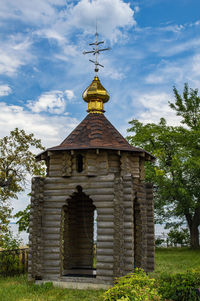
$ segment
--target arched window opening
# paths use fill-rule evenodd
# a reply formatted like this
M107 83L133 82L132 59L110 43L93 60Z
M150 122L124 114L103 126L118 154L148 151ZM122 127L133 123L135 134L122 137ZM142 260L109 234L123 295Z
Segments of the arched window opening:
M79 173L83 171L83 156L80 154L78 154L76 158L76 162L77 172L79 172Z
M86 194L82 192L82 187L77 185L77 190L68 201L68 205L65 207L63 207L62 228L62 276L77 277L96 277L96 258L95 245L97 234L96 225L96 221L97 217L96 208L93 204L93 201Z

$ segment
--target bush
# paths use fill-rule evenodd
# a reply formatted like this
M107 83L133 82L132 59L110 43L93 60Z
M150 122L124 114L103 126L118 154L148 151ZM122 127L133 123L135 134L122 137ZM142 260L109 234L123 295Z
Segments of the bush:
M182 247L183 245L185 246L189 245L190 239L190 237L188 229L185 229L181 228L180 230L176 229L171 229L167 236L167 244L173 246L181 245Z
M159 295L155 287L155 279L151 279L146 275L144 271L140 269L136 269L134 273L121 277L116 280L116 282L115 286L108 290L104 295L104 301L151 301L155 300L157 301L161 300Z
M9 276L21 273L22 269L19 253L11 251L1 251L0 254L0 275L7 276Z
M158 291L162 296L163 300L168 299L175 301L200 301L200 297L197 296L197 294L196 289L200 287L200 267L196 270L188 270L187 272L183 273L172 274L172 275L167 274L163 274L161 275L159 280L158 281Z
M159 236L159 237L156 238L155 242L155 246L158 247L162 246L163 244L164 242L165 244L165 239L163 239L163 238Z
M21 242L21 241L18 237L14 237L11 231L9 229L8 232L4 234L1 241L3 249L0 253L0 275L8 276L9 275L13 275L21 272L23 268L21 264L20 257L20 253L19 246Z

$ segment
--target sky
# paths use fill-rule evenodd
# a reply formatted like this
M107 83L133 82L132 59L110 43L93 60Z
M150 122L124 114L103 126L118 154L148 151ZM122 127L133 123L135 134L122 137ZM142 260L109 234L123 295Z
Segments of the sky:
M105 106L106 116L117 129L125 136L129 123L133 118L145 123L150 122L158 122L161 117L165 117L170 125L177 125L180 121L173 111L168 107L168 101L173 101L173 86L175 85L181 94L186 81L192 89L200 88L200 0L142 0L138 1L108 0L6 0L0 0L0 138L8 135L10 131L17 127L40 138L44 147L51 147L61 143L86 115L87 105L82 98L82 94L94 78L94 66L88 59L94 59L92 55L83 55L83 50L92 50L88 44L95 41L96 19L100 39L105 41L104 46L112 49L99 55L99 61L105 67L100 69L99 76L101 82L110 94L110 100ZM23 194L13 204L15 212L24 208L28 202L27 195Z

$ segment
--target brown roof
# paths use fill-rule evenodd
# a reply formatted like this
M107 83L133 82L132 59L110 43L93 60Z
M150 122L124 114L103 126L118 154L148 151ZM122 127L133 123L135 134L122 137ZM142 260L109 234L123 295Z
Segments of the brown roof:
M109 121L103 114L92 113L87 115L83 121L79 124L65 140L59 145L48 149L50 151L85 149L103 149L118 150L136 152L144 152L146 153L143 149L131 146L127 141L117 130Z

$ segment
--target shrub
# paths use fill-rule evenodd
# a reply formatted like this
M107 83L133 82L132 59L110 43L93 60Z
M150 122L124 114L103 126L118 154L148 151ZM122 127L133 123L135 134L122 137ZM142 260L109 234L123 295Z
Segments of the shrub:
M172 275L167 274L163 274L161 275L159 280L158 281L158 291L162 296L163 300L168 299L176 301L200 301L200 297L197 296L197 294L196 289L200 287L200 266L198 269L194 270L188 270L187 272L183 273L172 274Z
M185 229L181 228L180 230L176 229L171 229L167 236L167 243L172 246L174 246L181 245L181 246L185 245L185 246L189 245L190 239L190 237L188 229Z
M155 287L155 279L151 279L146 275L144 271L140 269L136 269L134 273L121 277L116 280L116 284L104 294L104 301L152 301L154 300L159 301L160 297Z
M23 268L21 264L20 257L20 253L19 246L21 242L21 241L18 237L14 237L11 231L9 229L8 231L3 237L1 242L2 242L3 251L0 251L0 275L8 276L9 275L13 275L21 272Z
M164 242L165 244L165 239L163 239L163 238L159 236L159 237L156 238L155 243L156 247L159 247L163 245Z

